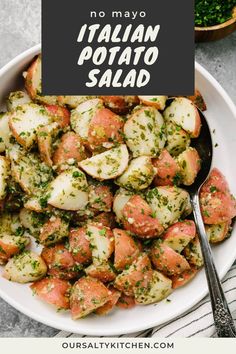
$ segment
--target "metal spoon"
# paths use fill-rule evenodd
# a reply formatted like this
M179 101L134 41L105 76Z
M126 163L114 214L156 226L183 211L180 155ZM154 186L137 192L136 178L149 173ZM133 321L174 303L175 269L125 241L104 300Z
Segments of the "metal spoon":
M218 337L236 337L236 331L233 320L216 270L210 245L209 244L204 225L201 213L199 199L199 192L203 183L204 183L208 176L211 168L212 158L212 142L210 130L206 119L202 112L199 109L199 113L201 118L202 126L200 135L198 139L193 139L192 144L197 150L202 161L202 167L193 185L186 188L190 195L194 218L196 223L196 226L199 237L204 261L206 277L207 279L213 314L216 330Z

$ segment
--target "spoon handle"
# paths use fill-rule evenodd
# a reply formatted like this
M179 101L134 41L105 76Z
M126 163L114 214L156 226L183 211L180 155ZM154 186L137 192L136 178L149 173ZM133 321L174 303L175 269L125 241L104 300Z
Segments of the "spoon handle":
M196 222L196 226L200 241L202 253L204 261L206 277L207 279L208 285L212 308L213 316L218 337L236 337L236 331L233 320L218 276L214 262L212 253L211 248L209 244L202 217L201 212L198 192L197 192L191 196L191 202L192 204L194 217Z

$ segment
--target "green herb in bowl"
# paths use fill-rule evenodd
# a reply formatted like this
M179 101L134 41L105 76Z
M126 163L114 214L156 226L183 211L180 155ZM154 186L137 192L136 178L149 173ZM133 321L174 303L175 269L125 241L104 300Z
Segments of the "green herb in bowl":
M212 26L223 23L230 19L232 17L232 13L233 9L236 5L236 0L195 0L195 26L201 27L205 27Z

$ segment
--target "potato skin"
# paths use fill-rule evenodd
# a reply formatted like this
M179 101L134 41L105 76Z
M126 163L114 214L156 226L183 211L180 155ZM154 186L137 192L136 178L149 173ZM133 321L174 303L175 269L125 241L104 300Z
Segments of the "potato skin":
M183 152L178 156L177 160L180 170L181 177L181 181L184 185L188 186L194 183L195 179L196 179L197 175L201 168L201 160L197 150L195 148L189 147Z
M230 230L231 230L230 226L231 224L231 220L229 220L224 223L212 225L206 225L205 227L209 242L214 243L218 243L222 241L227 238L230 234Z
M146 238L155 237L161 234L164 230L162 226L156 218L152 217L152 211L150 207L145 200L138 195L131 196L129 200L125 205L122 212L123 216L122 221L125 229L135 234L141 238Z
M111 286L108 287L109 293L109 300L102 306L97 309L96 309L95 313L99 315L105 315L113 310L114 306L116 305L118 300L119 300L121 294L118 290Z
M56 308L61 309L69 309L70 304L69 301L69 296L71 288L71 286L69 282L56 278L44 278L35 282L30 286L34 293L42 300L52 305L56 306Z
M183 252L182 251L187 245L196 235L196 227L194 221L190 220L183 220L185 221L178 222L169 227L166 231L162 237L162 239L166 245L170 247L175 251L179 253Z
M88 147L93 151L103 151L119 143L122 143L123 139L121 134L124 123L122 119L107 108L102 108L97 110L95 114L92 118L89 124L88 137Z
M69 126L70 122L70 111L64 107L62 107L58 105L45 105L45 108L48 113L52 116L53 120L53 121L57 123L61 129L63 129L68 126Z
M53 216L45 223L41 229L39 239L42 245L49 245L54 244L61 241L64 237L68 236L69 231L68 230L68 224L63 221L60 217L57 217Z
M30 239L28 237L22 236L16 236L5 234L6 235L3 234L0 238L0 264L4 264L13 256L21 252L24 247L30 243Z
M77 277L79 274L79 270L76 266L76 263L72 256L72 255L63 244L57 244L57 245L50 247L44 247L41 253L41 255L48 267L48 275L62 279L67 280L73 279Z
M117 276L114 282L114 287L116 288L128 296L134 296L136 289L143 289L148 287L152 278L153 271L151 268L151 263L146 253L142 253L131 265L128 269L123 271L122 273Z
M192 96L187 96L187 98L193 102L196 107L202 111L205 111L207 109L206 104L203 98L203 97L198 89L195 89L194 95Z
M183 286L193 279L198 272L199 270L200 269L196 267L191 265L191 267L190 269L185 271L178 275L175 275L171 277L172 283L172 288L175 289L179 288L179 287Z
M151 259L156 269L164 273L165 275L170 276L178 274L180 274L184 271L190 269L189 263L187 261L183 256L176 252L171 248L164 243L162 243L158 240L159 241L156 241L152 247L151 254Z
M87 158L87 154L86 153L84 147L81 142L81 140L79 136L73 132L67 132L62 136L61 140L56 149L54 153L52 158L54 165L59 166L57 167L61 170L67 166L68 166L68 161L72 160L76 162L79 162Z
M104 283L106 283L114 281L116 277L116 274L111 266L108 262L103 262L105 263L97 264L92 264L84 270L87 275L99 280Z
M178 184L180 179L180 169L178 165L174 159L166 149L163 149L161 153L158 158L154 159L153 160L153 165L156 169L157 171L156 176L154 179L154 185L157 186L161 186Z
M109 299L110 294L108 289L104 285L103 283L98 280L91 277L81 277L73 286L70 300L70 304L72 319L76 320L77 319L82 318L86 316L90 313L94 311L98 308L104 305Z
M19 283L26 283L38 280L44 277L47 271L47 267L42 257L31 251L25 251L17 255L10 259L6 265L4 270L3 277L11 281Z
M230 220L236 216L236 202L233 196L228 193L218 192L211 193L207 193L201 192L200 195L200 202L203 219L205 224L218 224L226 222Z
M71 229L69 235L69 243L70 247L69 249L75 261L81 264L86 264L92 262L92 252L90 246L90 242L87 235L86 234L86 228L84 227L83 227L75 229Z
M114 228L113 231L115 242L114 263L115 268L118 270L122 270L133 263L133 262L138 256L140 252L140 249L138 245L134 240L126 231L120 229Z
M106 212L110 212L112 207L113 201L113 195L109 186L108 186L100 184L96 185L90 185L89 188L89 204L92 209L93 210L102 212L102 211Z
M122 293L116 304L116 306L122 309L129 309L135 306L136 305L134 296L128 296Z

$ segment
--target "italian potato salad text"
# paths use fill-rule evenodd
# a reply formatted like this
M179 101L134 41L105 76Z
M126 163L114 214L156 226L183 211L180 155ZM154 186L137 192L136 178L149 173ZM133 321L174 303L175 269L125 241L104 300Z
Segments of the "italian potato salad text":
M3 277L13 282L29 283L34 295L59 309L69 309L74 320L93 314L105 315L116 306L124 308L155 303L165 298L175 289L184 285L194 277L203 264L199 241L191 214L190 197L185 187L193 184L202 164L197 150L191 146L191 140L199 137L202 123L197 108L206 109L202 96L197 90L192 97L175 97L168 101L166 96L41 96L41 60L39 55L24 74L26 91L11 92L7 100L7 112L0 114L0 263L4 266ZM215 243L222 241L229 235L232 219L236 214L236 204L223 175L217 169L213 169L200 194L202 213L210 242ZM37 254L31 250L30 243L35 239L39 245Z

